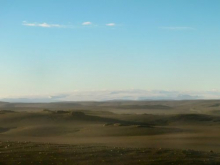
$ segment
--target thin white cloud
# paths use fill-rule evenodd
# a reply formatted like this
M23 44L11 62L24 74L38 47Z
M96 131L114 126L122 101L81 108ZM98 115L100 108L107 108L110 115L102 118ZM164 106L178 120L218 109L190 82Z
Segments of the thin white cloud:
M83 28L81 27L86 26L99 27L99 25L95 24L94 24L91 22L84 22L80 25L74 25L68 24L64 25L58 24L52 24L44 22L43 23L31 22L23 21L22 24L24 26L35 27L50 28ZM116 24L114 23L108 23L106 24L105 25L105 26L112 27L116 26ZM119 26L118 23L117 26Z
M48 27L46 28L53 27L60 27L62 26L58 24L54 24L42 23L43 24L38 24L38 26L43 27Z
M37 26L37 24L35 23L31 23L23 22L23 25L26 26Z
M93 23L91 22L83 22L82 25L86 26L87 25L91 25Z
M41 23L29 23L25 21L23 21L23 25L26 26L38 27L49 28L55 27L56 28L61 28L66 27L64 25L56 24Z
M159 27L159 29L170 30L194 30L196 29L192 27L182 26L178 26L174 27L176 26L172 26L170 27Z
M113 23L110 23L106 24L106 26L115 26L117 24Z

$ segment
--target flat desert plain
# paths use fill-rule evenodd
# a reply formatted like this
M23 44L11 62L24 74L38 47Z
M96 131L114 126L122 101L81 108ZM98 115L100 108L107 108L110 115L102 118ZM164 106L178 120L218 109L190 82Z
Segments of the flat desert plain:
M192 100L190 101L119 101L97 102L77 102L43 103L14 103L0 102L0 164L4 165L13 164L108 164L170 164L220 164L220 101L216 100Z

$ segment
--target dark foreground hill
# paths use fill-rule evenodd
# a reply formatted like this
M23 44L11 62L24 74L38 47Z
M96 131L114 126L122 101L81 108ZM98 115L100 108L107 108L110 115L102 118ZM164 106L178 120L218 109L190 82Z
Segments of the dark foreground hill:
M16 141L18 142L0 142L0 165L13 165L17 164L28 165L37 165L41 164L50 165L60 164L67 165L72 165L76 164L81 165L97 164L102 165L135 165L133 164L142 165L169 165L173 164L180 165L216 165L220 164L220 154L212 152L214 151L205 152L190 150L181 150L169 149L157 148L159 149L151 148L145 148L111 147L86 145L64 145L58 144L42 143L22 142Z

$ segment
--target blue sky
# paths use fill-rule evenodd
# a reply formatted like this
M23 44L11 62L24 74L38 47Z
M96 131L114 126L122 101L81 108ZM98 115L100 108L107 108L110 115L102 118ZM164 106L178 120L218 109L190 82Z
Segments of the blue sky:
M202 91L215 89L219 90L220 78L219 74L220 68L220 0L214 0L31 0L0 0L0 97L5 97L17 95L34 95L91 90L117 90L138 89L149 90Z

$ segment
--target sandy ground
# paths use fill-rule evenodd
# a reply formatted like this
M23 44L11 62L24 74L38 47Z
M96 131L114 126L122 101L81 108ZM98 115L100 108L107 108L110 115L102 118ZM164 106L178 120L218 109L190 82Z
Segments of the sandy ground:
M71 108L71 104L31 104L20 104L0 103L0 140L3 143L24 142L45 144L50 143L55 145L59 148L60 145L90 146L97 147L111 147L132 148L136 151L142 149L168 149L172 151L177 150L181 151L188 150L211 153L209 152L220 153L220 118L219 114L220 110L219 101L183 101L181 102L122 102L117 104L113 102L109 103L81 103ZM217 161L217 155L215 161Z

